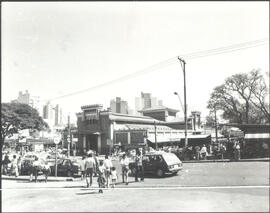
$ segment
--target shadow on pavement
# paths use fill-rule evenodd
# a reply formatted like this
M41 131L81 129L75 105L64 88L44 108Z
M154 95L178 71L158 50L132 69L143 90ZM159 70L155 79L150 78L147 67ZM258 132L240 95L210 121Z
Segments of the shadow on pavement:
M80 193L76 193L76 195L82 195L95 194L100 194L98 191L98 189L94 191Z

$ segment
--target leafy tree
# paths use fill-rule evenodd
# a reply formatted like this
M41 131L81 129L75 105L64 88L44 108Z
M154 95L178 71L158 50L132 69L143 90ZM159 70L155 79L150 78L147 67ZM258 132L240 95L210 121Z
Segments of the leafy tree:
M264 80L263 76L261 75L259 70L253 70L248 73L244 73L236 74L226 79L222 85L215 87L208 102L208 107L211 111L215 108L223 111L223 118L228 120L232 123L263 123L270 122L270 118L269 109L267 106L266 97L268 96L269 92Z
M211 114L210 114L206 116L206 120L205 125L207 127L211 127L211 128L215 127L215 119L213 115Z
M26 104L18 103L2 103L1 106L1 143L0 145L2 146L6 137L10 137L14 134L21 130L28 129L29 129L31 133L32 131L39 130L37 131L48 129L48 125L39 115L38 111L30 106Z

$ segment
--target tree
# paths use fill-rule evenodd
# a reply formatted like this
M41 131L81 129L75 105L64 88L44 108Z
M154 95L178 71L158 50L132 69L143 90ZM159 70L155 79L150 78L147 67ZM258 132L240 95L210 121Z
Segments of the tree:
M4 141L6 137L10 137L14 134L21 130L28 129L29 129L31 133L32 131L39 130L37 131L48 129L48 125L39 115L38 111L30 106L26 104L18 103L2 103L1 106L1 148L4 143Z
M236 74L226 79L223 85L215 87L208 102L208 107L211 111L215 108L223 111L223 118L228 120L233 123L263 123L270 122L270 118L269 109L267 106L266 98L269 93L268 89L265 83L264 79L259 70L253 70L248 73L244 73Z

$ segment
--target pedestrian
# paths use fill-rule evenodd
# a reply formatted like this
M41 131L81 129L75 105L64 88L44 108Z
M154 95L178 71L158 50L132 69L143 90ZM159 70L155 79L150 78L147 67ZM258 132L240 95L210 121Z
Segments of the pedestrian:
M85 163L86 159L85 158L87 157L83 156L82 159L82 161L80 163L81 179L82 181L85 177Z
M21 156L19 156L17 161L18 169L18 174L21 175L22 161Z
M97 180L99 188L99 193L103 193L102 187L103 188L105 188L105 181L106 183L105 176L105 166L103 165L103 161L101 161L99 166L98 169L98 176Z
M115 188L116 181L118 177L117 172L115 167L112 167L111 175L112 177L112 188Z
M220 147L221 159L223 160L224 159L224 155L226 151L226 146L222 143Z
M93 171L95 166L95 161L91 152L90 154L89 152L88 157L85 162L86 178L87 187L91 186L92 184ZM90 184L88 181L88 176L89 178Z
M49 165L48 166L48 162L45 162L44 169L43 168L43 173L45 176L45 182L47 183L48 176L50 175L51 171L51 169Z
M128 181L129 169L129 160L127 156L125 155L127 154L123 154L123 156L120 162L122 169L122 182L126 184L127 185L128 185Z
M195 148L196 160L200 160L200 146L196 145L198 146L195 146Z
M141 152L139 150L135 150L138 152L136 152L135 163L136 168L135 177L135 182L138 182L138 176L140 176L141 181L144 181L144 169L143 165L142 158L143 157Z
M104 165L105 169L105 175L106 183L106 187L108 188L110 184L111 169L113 166L111 160L112 159L109 159L108 155L105 155Z
M98 157L99 155L97 151L95 155L94 154L94 158L96 165L95 163L96 166L94 168L94 177L97 177L98 176L98 172L99 162Z
M11 175L15 175L13 176L18 177L19 173L18 172L18 163L16 157L16 155L13 155L13 159L11 161Z
M3 173L2 174L6 175L8 172L8 164L12 162L9 160L9 156L6 154L2 163L3 167Z
M239 142L236 142L234 149L236 150L234 150L235 154L235 159L236 161L240 160L240 146Z
M203 147L202 147L200 152L203 160L206 160L207 152L207 150L205 144L203 144Z
M35 159L33 163L32 164L30 178L30 183L32 180L33 174L35 177L35 182L37 182L38 173L40 166L40 162L38 161L38 157L35 157Z

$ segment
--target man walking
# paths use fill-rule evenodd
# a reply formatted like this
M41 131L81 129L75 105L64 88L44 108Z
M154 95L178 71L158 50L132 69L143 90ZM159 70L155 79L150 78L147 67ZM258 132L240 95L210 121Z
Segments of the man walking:
M92 185L92 181L93 173L95 166L95 161L92 155L92 153L90 153L89 152L88 157L85 162L86 178L87 187L91 186ZM88 180L88 176L89 178L89 183Z
M140 177L141 181L144 181L144 169L142 161L142 154L139 150L135 150L137 151L136 154L135 162L136 164L135 182L138 182L138 177L140 173Z
M112 166L113 166L111 161L108 157L108 155L106 155L105 158L104 162L105 172L106 186L108 189L110 182L111 170Z

